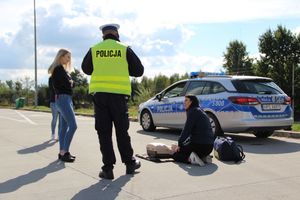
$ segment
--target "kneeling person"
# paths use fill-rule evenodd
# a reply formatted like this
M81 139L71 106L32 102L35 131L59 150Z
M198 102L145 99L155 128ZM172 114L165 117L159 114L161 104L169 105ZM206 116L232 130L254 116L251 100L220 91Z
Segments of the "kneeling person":
M178 147L172 147L175 152L173 155L173 159L178 162L197 164L203 166L205 162L211 162L211 159L209 155L212 152L213 148L214 137L209 119L205 112L199 107L199 102L196 96L192 95L186 95L185 98L184 104L187 116L185 124L178 141Z

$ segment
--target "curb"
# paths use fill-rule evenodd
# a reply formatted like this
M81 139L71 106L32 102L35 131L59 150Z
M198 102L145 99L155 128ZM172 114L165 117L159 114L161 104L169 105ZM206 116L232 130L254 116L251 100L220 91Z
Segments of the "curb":
M94 117L94 115L92 114L88 114L75 112L75 115L79 116ZM42 112L51 113L51 111L36 110L26 109L20 109L22 110L31 111L38 112ZM138 122L138 121L137 117L129 117L129 120L134 122Z
M295 138L298 139L300 138L300 132L290 131L280 130L276 130L272 136L281 137Z

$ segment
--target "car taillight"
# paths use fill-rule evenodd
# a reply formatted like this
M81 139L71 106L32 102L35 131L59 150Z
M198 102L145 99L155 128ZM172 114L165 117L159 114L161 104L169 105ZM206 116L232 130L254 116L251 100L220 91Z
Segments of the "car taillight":
M288 96L286 96L284 102L285 104L290 105L291 103L291 98Z
M233 103L243 105L257 105L261 103L255 98L251 97L250 97L229 97L228 99Z

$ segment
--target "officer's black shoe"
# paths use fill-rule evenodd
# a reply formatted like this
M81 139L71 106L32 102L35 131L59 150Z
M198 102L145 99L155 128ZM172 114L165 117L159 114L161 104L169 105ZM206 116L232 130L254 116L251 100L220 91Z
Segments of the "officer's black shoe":
M135 160L133 163L127 164L126 165L126 174L134 174L135 170L141 167L141 164L139 160Z
M107 170L109 171L100 171L99 176L101 178L108 179L112 180L110 179L114 179L114 175L112 170Z

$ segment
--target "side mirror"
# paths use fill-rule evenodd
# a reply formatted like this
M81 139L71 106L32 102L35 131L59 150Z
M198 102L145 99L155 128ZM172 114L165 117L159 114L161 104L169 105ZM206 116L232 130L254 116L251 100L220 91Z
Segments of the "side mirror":
M161 101L162 97L162 95L161 94L157 94L156 97L158 100L159 101Z

